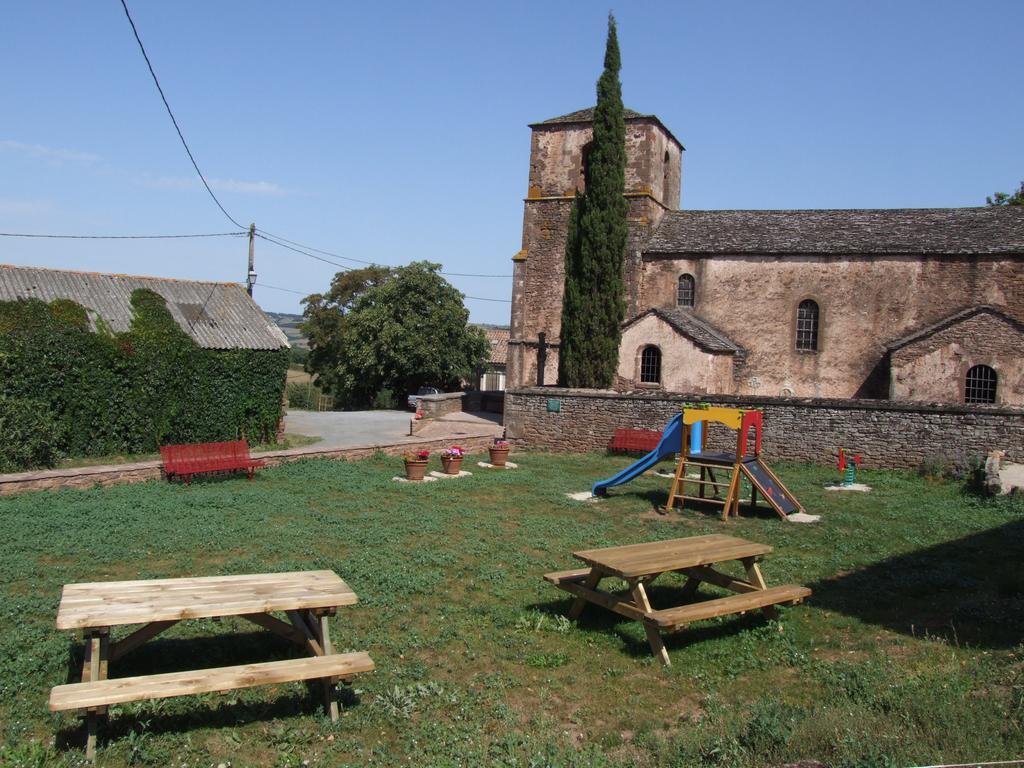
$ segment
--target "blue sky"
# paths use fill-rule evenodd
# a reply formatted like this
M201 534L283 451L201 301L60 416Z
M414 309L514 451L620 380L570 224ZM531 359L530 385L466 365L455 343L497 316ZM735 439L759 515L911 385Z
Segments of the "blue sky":
M231 216L284 237L355 259L396 265L423 258L443 263L448 272L511 275L511 257L519 248L529 155L528 124L591 105L602 62L607 6L590 2L274 3L134 0L128 4L172 107L202 169ZM624 102L633 109L657 114L684 144L683 209L752 208L944 207L980 205L995 190L1012 191L1024 176L1024 93L1017 70L1024 2L851 2L677 2L621 2L613 8L619 24ZM233 229L201 187L159 99L118 0L6 4L0 59L0 232L85 234L226 232ZM152 241L35 241L0 237L0 263L218 280L244 280L247 247L244 239ZM305 293L323 290L335 270L331 266L257 240L256 264L260 282ZM469 296L508 300L511 278L449 278ZM300 295L257 286L256 299L267 310L300 312ZM509 303L466 299L473 321L508 323Z

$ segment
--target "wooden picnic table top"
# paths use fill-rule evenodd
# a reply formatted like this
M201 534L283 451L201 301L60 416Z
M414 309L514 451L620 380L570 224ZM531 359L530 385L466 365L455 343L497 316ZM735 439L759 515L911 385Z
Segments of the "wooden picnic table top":
M573 553L575 557L607 574L624 578L633 578L658 574L680 569L769 554L772 550L771 546L721 534L707 535L580 551Z
M356 603L358 598L348 585L332 570L207 577L140 580L132 581L80 583L64 585L56 625L61 630L107 627L120 625L298 610L333 608Z

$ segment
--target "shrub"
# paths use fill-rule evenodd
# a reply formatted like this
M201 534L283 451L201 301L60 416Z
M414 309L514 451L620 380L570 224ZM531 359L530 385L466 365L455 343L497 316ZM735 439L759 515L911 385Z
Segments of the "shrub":
M316 410L320 392L315 386L308 382L289 382L286 387L286 398L290 408L302 410Z
M276 433L289 350L209 349L200 347L173 319L161 295L141 288L130 295L134 316L129 330L115 334L101 321L92 332L84 307L64 299L49 303L34 299L0 303L0 394L8 398L38 400L64 430L52 451L74 456L153 452L160 444L206 442L246 438L251 442L267 441Z
M53 417L48 406L40 400L0 397L0 472L15 472L29 469L52 467L60 457L59 446L64 445L66 429L64 425Z

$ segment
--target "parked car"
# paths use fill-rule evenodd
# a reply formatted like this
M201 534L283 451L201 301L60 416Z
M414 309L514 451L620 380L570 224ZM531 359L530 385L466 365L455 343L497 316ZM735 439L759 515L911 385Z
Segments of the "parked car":
M415 394L409 394L407 402L408 408L412 410L416 410L418 398L427 395L441 394L441 390L434 387L423 386L419 388Z

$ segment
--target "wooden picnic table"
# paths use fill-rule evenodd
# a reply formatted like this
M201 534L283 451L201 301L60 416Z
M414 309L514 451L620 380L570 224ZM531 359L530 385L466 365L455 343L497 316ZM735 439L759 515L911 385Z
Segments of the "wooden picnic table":
M366 652L335 654L327 620L340 607L357 603L357 596L333 570L282 573L65 584L55 625L61 630L82 630L86 642L81 682L54 687L49 702L50 711L83 710L87 717L87 759L94 760L97 720L110 704L236 689L288 681L320 679L324 684L324 703L333 721L338 719L338 705L333 693L334 683L374 669L374 663ZM239 616L304 648L312 657L236 666L114 679L108 679L109 665L182 620ZM144 625L115 642L110 639L111 628L138 624ZM286 614L288 623L272 615L274 611Z
M579 551L573 555L587 564L587 568L545 574L544 578L556 586L577 596L569 612L569 617L577 620L587 603L592 603L643 623L652 651L664 665L671 664L660 633L680 630L695 621L758 609L773 619L776 614L774 606L799 604L811 594L811 589L794 584L768 588L757 563L773 550L770 546L730 536L714 534L709 535ZM650 603L646 588L658 577L670 573L680 573L686 577L681 594L685 604L656 610ZM692 602L702 582L724 588L738 594L697 602ZM745 570L746 580L717 571L713 566L732 561L739 561ZM626 581L627 593L614 593L598 589L600 582L608 577Z

